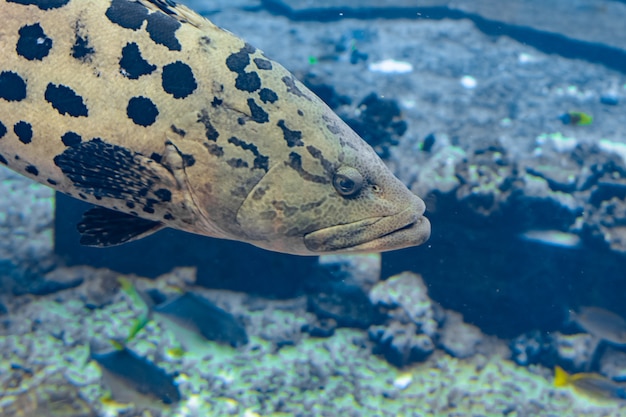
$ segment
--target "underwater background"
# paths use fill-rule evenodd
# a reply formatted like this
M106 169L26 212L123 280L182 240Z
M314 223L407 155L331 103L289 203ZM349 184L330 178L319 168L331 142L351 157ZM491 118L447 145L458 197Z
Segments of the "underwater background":
M433 236L422 246L378 255L299 257L268 252L245 244L199 237L168 229L137 242L107 249L81 248L75 226L86 206L0 166L0 416L626 416L626 17L626 2L614 0L547 1L289 0L191 0L184 3L259 48L296 75L369 142L399 178L426 201Z

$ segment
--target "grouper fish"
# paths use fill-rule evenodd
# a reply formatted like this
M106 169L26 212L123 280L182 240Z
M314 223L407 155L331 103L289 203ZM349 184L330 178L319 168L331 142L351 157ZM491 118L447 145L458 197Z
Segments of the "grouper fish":
M269 250L304 255L344 252L370 252L385 251L421 244L429 238L430 224L423 214L426 205L402 184L363 140L287 70L244 41L187 8L167 0L0 0L0 163L58 191L98 206L88 211L78 226L84 245L111 246L138 239L165 227L220 238L243 241Z

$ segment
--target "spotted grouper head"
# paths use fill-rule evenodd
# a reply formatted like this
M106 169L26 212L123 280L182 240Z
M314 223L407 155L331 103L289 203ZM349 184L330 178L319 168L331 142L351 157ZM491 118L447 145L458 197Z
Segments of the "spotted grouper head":
M280 163L275 163L244 201L237 213L237 220L255 245L272 250L307 255L342 252L382 252L422 244L430 236L430 223L423 215L425 208L423 201L411 192L390 171L369 145L360 138L326 106L316 103L318 121L300 127L299 146L290 151Z

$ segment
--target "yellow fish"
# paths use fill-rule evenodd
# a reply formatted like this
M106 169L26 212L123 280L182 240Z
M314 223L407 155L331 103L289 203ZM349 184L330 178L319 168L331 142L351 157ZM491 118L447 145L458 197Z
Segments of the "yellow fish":
M583 373L569 374L559 366L555 366L554 387L564 387L571 386L577 391L588 395L595 398L609 400L626 400L626 386L617 383L601 375L594 373Z

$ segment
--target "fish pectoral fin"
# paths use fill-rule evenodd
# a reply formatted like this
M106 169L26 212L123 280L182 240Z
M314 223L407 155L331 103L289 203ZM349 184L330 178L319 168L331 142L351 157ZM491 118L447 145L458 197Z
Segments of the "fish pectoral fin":
M128 214L101 207L95 207L85 212L81 221L78 223L77 228L81 236L80 243L85 246L106 247L114 246L140 239L156 232L166 226L162 223L145 219Z

